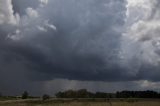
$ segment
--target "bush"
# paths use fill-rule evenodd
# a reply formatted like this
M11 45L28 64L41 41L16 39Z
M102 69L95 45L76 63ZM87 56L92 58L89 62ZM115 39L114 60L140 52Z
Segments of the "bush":
M42 98L44 101L50 99L50 96L46 94L45 93L42 97Z

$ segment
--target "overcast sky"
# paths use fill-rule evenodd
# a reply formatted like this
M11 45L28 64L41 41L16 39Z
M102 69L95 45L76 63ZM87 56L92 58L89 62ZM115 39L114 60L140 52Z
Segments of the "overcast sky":
M160 11L160 0L0 0L0 93L8 95L19 95L25 90L34 95L40 95L44 93L47 93L51 95L58 91L72 89L80 89L85 88L93 92L97 91L112 92L124 90L156 90L160 89Z

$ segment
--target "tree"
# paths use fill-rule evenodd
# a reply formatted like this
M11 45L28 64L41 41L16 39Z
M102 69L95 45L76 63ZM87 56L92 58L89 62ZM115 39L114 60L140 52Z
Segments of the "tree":
M89 98L89 92L85 89L81 89L77 91L78 98Z
M94 97L94 94L90 92L89 92L85 89L81 89L77 91L75 90L68 90L63 92L59 92L55 94L57 98L90 98Z
M64 98L64 93L63 92L59 92L54 95L58 98Z
M27 99L29 94L27 93L29 92L25 91L24 92L22 95L22 99Z
M50 99L50 96L46 94L45 93L42 97L42 98L44 101Z

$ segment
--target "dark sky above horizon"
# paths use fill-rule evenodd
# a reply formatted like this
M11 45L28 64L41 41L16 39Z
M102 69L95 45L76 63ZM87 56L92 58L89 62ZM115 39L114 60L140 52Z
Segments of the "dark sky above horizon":
M17 95L26 90L35 95L40 95L44 93L54 94L56 92L61 90L86 88L91 91L97 91L114 92L118 90L160 90L160 10L160 0L0 0L0 91L2 94L13 95Z

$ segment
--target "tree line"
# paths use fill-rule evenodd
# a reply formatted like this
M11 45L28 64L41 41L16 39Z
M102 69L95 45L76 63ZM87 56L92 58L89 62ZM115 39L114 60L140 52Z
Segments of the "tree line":
M115 93L111 93L99 92L95 92L95 93L87 91L86 89L82 89L78 90L69 90L61 92L56 93L55 96L57 98L160 98L160 93L157 93L159 92L149 90L145 91L120 91L119 93L119 91ZM20 97L20 98L25 99L30 98L34 98L33 96L29 96L29 93L26 91L24 91ZM50 96L46 94L45 93L42 97L43 100L46 100L50 98ZM3 97L1 93L0 92L0 97Z
M97 92L93 93L94 92L90 92L85 89L80 89L82 90L68 90L63 92L59 92L54 95L58 98L160 98L160 93L153 91L148 90L146 91L122 91L114 93Z

